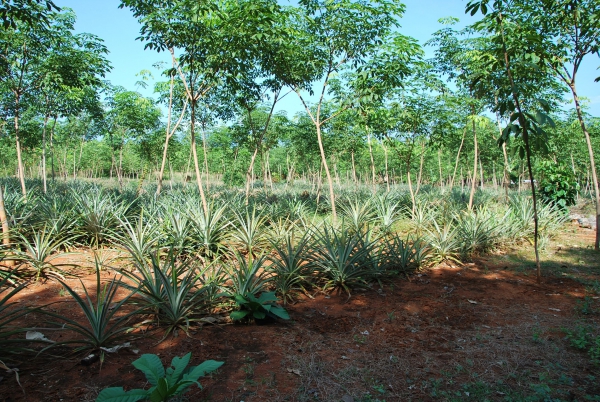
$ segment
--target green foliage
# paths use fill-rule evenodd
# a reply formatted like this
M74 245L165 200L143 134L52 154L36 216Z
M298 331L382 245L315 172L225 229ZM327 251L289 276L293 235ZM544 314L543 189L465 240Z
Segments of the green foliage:
M570 341L571 346L582 351L587 351L587 352L593 364L600 364L600 335L595 335L593 325L578 324L573 330L563 329L566 334L566 338Z
M248 208L243 212L234 211L234 219L229 222L232 228L231 236L234 244L242 248L243 251L252 254L256 248L265 243L264 237L265 225L267 218L263 213L257 212L256 208L252 206L252 209Z
M384 255L382 258L382 263L388 270L406 275L414 271L419 269L426 263L430 256L431 250L428 244L423 240L419 238L414 238L409 235L406 239L402 239L399 234L394 234L391 238L386 240L384 247Z
M458 234L457 229L451 226L451 224L447 223L440 227L434 219L432 228L427 230L426 238L431 247L432 253L432 262L439 263L446 261L453 261L459 264L461 263L458 258L461 244Z
M53 226L49 228L45 226L42 229L33 231L30 239L20 233L20 244L26 251L18 254L19 259L25 261L31 268L37 281L40 277L47 278L50 276L62 278L61 271L59 267L67 264L54 264L52 261L64 255L66 253L59 253L60 249L69 244L70 239L57 231L57 229Z
M259 320L267 318L279 318L287 320L290 318L286 310L276 304L278 300L274 292L263 292L257 298L253 293L239 294L235 294L234 299L239 310L231 312L230 317L235 321L242 320L250 317L256 320Z
M225 275L228 281L227 288L225 296L232 298L237 294L243 295L250 294L258 294L264 291L269 281L268 273L265 269L266 256L262 255L254 257L250 254L244 256L235 249L232 254L232 264L227 266Z
M580 185L576 182L571 170L564 166L548 161L543 161L538 165L538 169L541 175L540 187L540 194L542 201L550 205L554 205L565 211L567 207L575 204L577 193Z
M133 402L147 400L154 402L165 402L171 400L171 398L184 394L195 383L200 389L202 385L198 382L199 378L216 370L224 363L212 360L206 361L197 366L187 367L191 358L191 352L181 357L174 357L170 366L165 369L159 357L153 354L145 354L133 362L134 366L145 374L147 380L151 386L148 390L140 389L134 389L126 392L122 387L117 387L107 388L101 391L95 402Z
M123 271L124 274L134 282L134 286L128 286L135 294L134 299L138 301L142 309L153 314L157 323L166 327L165 337L170 333L179 329L187 333L190 322L195 320L190 317L205 304L204 293L204 288L197 287L201 273L197 274L191 259L178 261L178 254L172 248L167 255L162 258L158 251L151 254L148 262L145 256L141 259L132 254L136 272Z
M51 310L42 310L44 314L59 320L56 324L62 329L66 329L75 332L80 338L55 343L47 348L59 345L70 344L82 345L77 347L75 351L89 350L96 351L116 346L124 339L129 337L129 333L133 328L127 324L131 317L139 313L138 309L122 315L120 310L133 294L131 293L119 301L114 300L122 284L115 278L103 286L101 284L99 263L96 259L96 298L95 302L81 280L80 283L84 293L84 298L62 280L58 280L84 314L84 319L79 321Z
M496 215L485 208L480 208L475 211L467 211L457 216L457 225L458 235L461 240L461 254L468 257L480 252L487 252L498 242L500 222L496 221Z
M346 229L337 230L330 228L324 227L322 231L316 233L312 251L309 257L309 263L325 280L324 290L332 288L346 291L349 296L351 287L365 287L369 281L375 278L379 272L379 262L374 251L378 242L370 239L370 231L352 234Z
M208 211L206 212L199 208L190 207L189 211L192 224L191 229L191 235L192 239L197 245L196 252L208 257L213 257L220 254L224 247L224 241L226 237L229 224L224 215L226 208L226 204L218 205L212 203L208 205Z
M151 218L144 218L144 211L142 207L137 222L132 223L126 217L122 219L119 218L120 224L119 230L114 232L109 236L115 243L125 248L131 254L134 261L138 261L144 259L162 238L159 227L155 220Z
M77 225L78 229L83 241L94 247L98 247L106 243L119 225L119 217L123 215L127 207L124 203L119 201L112 193L102 189L91 189L77 194L74 190L73 195L76 201Z
M275 253L269 257L270 264L268 269L273 275L271 282L275 287L276 292L281 295L284 305L292 298L292 292L300 290L303 290L303 283L307 282L308 271L306 264L307 253L310 246L310 242L308 232L295 243L292 235L288 233L281 244L275 240L271 240L271 244Z
M375 207L370 199L364 201L356 197L356 198L348 200L339 207L342 214L345 226L347 226L348 230L353 233L358 233L363 231L374 219L376 210Z

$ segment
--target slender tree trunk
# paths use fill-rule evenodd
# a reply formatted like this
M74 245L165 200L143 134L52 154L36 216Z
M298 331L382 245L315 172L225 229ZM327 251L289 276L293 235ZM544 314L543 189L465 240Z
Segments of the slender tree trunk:
M419 171L417 179L417 184L415 194L415 199L418 194L420 189L420 188L422 180L422 174L424 161L425 147L425 142L423 141L421 145L421 151L419 167Z
M269 181L271 192L275 191L274 190L274 187L271 169L270 164L270 152L266 150L266 154L265 158L266 166L267 178Z
M203 122L201 126L202 130L203 153L204 163L204 169L206 173L206 183L207 191L209 191L210 187L210 174L208 162L207 145L207 135L205 127L205 123Z
M410 166L410 157L407 162L407 181L411 198L412 206L412 212L413 216L414 216L416 205L416 198L415 194L413 190L411 177Z
M207 203L203 189L202 180L202 176L200 171L196 148L196 141L194 128L195 120L195 108L196 104L195 100L192 100L191 105L191 122L190 126L191 136L191 144L194 162L197 183L201 198L204 213L208 216L208 207Z
M472 129L474 137L474 167L473 174L471 182L471 189L469 199L468 208L471 212L473 206L473 202L476 185L477 174L478 162L478 145L476 128L475 119L475 113L473 109Z
M375 168L374 164L374 160L371 141L370 132L368 126L364 126L367 132L367 136L369 149L370 161L371 172L372 176L373 190L375 193L376 189Z
M50 142L51 162L51 167L52 181L56 180L55 179L54 155L55 151L54 146L54 132L57 120L57 115L54 115L54 119L52 128L50 132Z
M170 175L169 173L169 182L170 190L173 190L173 177L174 175L172 165L169 159L168 162Z
M441 148L439 148L438 151L438 163L439 171L440 189L442 190L444 189L443 182L443 177L441 159Z
M249 167L246 173L246 197L245 202L247 206L249 202L249 197L252 185L253 185L254 177L253 173L255 160L258 153L258 146L256 146L254 151L251 157L251 159Z
M168 111L166 132L165 137L165 141L163 149L163 155L161 165L158 176L157 185L156 195L159 196L162 189L162 184L164 171L168 152L168 147L169 141L171 137L171 129L170 131L172 112L173 91L174 85L174 76L171 74L169 97ZM173 68L175 68L175 62L173 59Z
M590 163L590 167L594 191L596 208L596 234L594 247L596 251L600 250L600 192L596 168L594 154L590 136L585 124L575 84L575 78L573 77L570 84L570 88L573 96L576 108L578 119L586 141Z
M485 181L484 174L482 164L480 159L479 161L480 177L480 187L483 191L484 187L484 179Z
M0 222L2 230L2 243L5 248L10 249L10 236L8 219L6 213L4 201L3 189L0 184ZM4 265L8 267L12 267L14 262L11 260L4 261Z
M528 127L525 120L519 97L518 97L510 66L509 56L506 47L506 43L504 38L503 21L502 16L499 21L501 30L504 50L504 62L511 87L512 93L516 108L519 113L519 123L521 126L522 132L522 136L525 146L527 165L531 188L534 213L534 249L536 261L537 275L538 284L541 280L541 268L538 245L539 237L539 225L536 192L531 160L531 151L529 139Z
M356 173L355 159L354 150L351 150L351 156L352 170L352 174L353 182L358 185Z
M46 162L46 130L49 117L46 113L44 120L44 122L42 132L42 169L43 191L45 195L47 192L47 185Z
M503 185L505 192L506 201L508 201L509 197L508 191L510 184L509 165L507 151L505 142L502 142L502 148L504 161L503 178ZM496 116L497 124L499 132L500 138L503 135L500 120L500 116L497 111Z
M193 154L193 150L191 146L190 149L190 153L189 151L188 161L186 167L185 173L184 182L187 182L190 174L190 167Z
M317 109L316 116L313 116L312 112L298 91L296 92L316 127L317 138L321 159L321 165L325 171L328 183L329 189L330 200L332 211L332 221L335 226L337 223L337 214L335 202L335 194L332 177L328 165L324 149L321 130L323 122L322 123L320 113L324 95L327 85L327 78L322 89L320 100ZM328 73L327 77L329 77ZM320 176L319 181L320 183Z
M466 136L466 132L467 128L465 127L463 131L463 135L461 141L456 157L454 170L453 173L450 183L450 188L451 190L454 185L455 179L459 163L460 156L462 148L463 148L464 142ZM461 169L461 178L462 176L462 167Z
M323 146L323 138L321 134L321 124L319 120L320 116L317 115L317 140L319 143L319 150L321 153L322 166L325 170L325 174L327 177L327 183L329 186L329 200L331 204L331 213L334 226L337 222L337 214L335 206L335 192L333 188L333 179L329 170L329 166L327 163L327 158L325 155L325 149ZM319 182L321 182L321 177L319 177Z
M77 176L78 172L78 171L81 167L81 162L83 149L85 141L85 137L83 137L80 145L79 156L77 161L77 165L74 170L74 176Z
M16 101L15 110L14 124L15 130L15 140L17 156L18 168L18 176L20 181L22 193L25 198L27 195L27 191L25 183L25 175L24 166L22 158L22 153L20 140L19 119L19 107L20 95L17 95L15 101Z
M118 180L119 186L119 191L122 192L123 190L123 171L122 169L123 151L124 146L123 141L124 139L122 138L121 144L119 152L119 163L117 169Z
M385 176L386 188L388 193L390 192L390 188L388 168L388 158L387 147L385 146L383 141L382 140L381 144L384 151L385 165Z

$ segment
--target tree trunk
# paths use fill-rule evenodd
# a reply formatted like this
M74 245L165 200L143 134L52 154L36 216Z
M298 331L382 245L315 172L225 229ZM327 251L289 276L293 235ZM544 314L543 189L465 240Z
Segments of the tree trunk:
M196 101L192 99L191 106L191 122L190 126L191 136L191 145L194 162L197 183L201 198L204 213L208 216L208 207L207 203L203 189L201 172L200 172L197 154L196 147L196 143L194 127L195 119L195 111Z
M481 183L480 187L483 191L484 187L484 174L482 165L481 160L479 160L480 178L480 183Z
M251 157L251 159L250 164L246 173L246 197L245 201L246 205L248 205L251 188L253 184L254 179L253 174L255 160L258 153L258 145L257 145Z
M417 184L415 194L415 199L418 194L420 189L420 188L422 180L422 173L424 160L425 148L425 143L424 141L422 142L421 153L420 158L419 171L417 179Z
M539 233L539 224L537 206L537 202L534 179L531 161L531 150L529 142L528 127L525 121L519 98L516 91L516 88L510 67L510 63L507 49L506 48L506 43L504 39L503 21L501 16L499 21L502 34L504 57L504 61L512 92L513 98L516 108L519 113L519 123L522 129L522 137L525 144L527 166L529 174L532 195L534 218L534 249L536 261L537 275L537 282L541 282L541 268L538 245Z
M444 187L443 184L443 176L441 160L441 149L442 148L438 149L438 158L439 176L440 184L440 188L442 191Z
M206 183L207 191L209 191L210 187L210 175L208 162L207 145L207 137L205 127L205 123L203 122L201 128L202 126L202 131L203 151L204 165L204 169L206 173Z
M374 160L371 142L370 133L368 126L365 126L367 133L367 135L369 150L372 178L373 187L373 191L376 192L376 185Z
M571 81L570 88L574 98L578 119L586 141L590 163L590 167L594 191L596 207L596 234L594 247L596 251L600 250L600 193L593 149L589 133L587 130L576 89L574 77Z
M159 172L157 180L157 186L156 195L159 196L162 189L162 184L164 171L168 152L168 146L171 135L170 127L171 123L172 111L173 91L174 85L174 77L175 76L171 75L170 86L169 98L168 111L166 133L165 137L165 141L163 149L163 155ZM173 61L173 68L175 68L175 61Z
M381 144L384 151L385 165L385 177L386 187L388 194L390 191L390 187L388 169L388 158L387 147L385 146L383 141L381 141Z
M357 180L356 171L355 161L354 150L352 150L351 153L352 172L353 183L358 184Z
M16 97L15 115L14 119L15 135L16 150L17 154L18 170L18 176L20 181L22 193L25 198L27 193L25 182L25 174L23 162L22 157L22 153L20 140L19 119L19 105L20 97L18 94Z
M121 144L119 152L119 163L117 169L118 180L119 186L119 191L122 192L123 190L123 172L122 168L123 152L123 148L124 146L123 141L123 137L121 143Z
M507 151L505 142L502 142L502 148L504 161L503 178L503 184L505 191L506 202L509 198L508 190L510 185L509 165ZM498 112L496 114L497 123L500 136L502 137L502 130L500 120L500 116Z
M43 191L45 195L47 193L47 189L46 158L46 133L47 123L49 118L48 114L46 114L44 120L43 128L42 133L42 169Z
M2 229L2 243L6 248L10 248L10 240L9 225L7 217L4 202L3 188L0 184L0 222ZM4 262L5 266L9 267L13 266L13 260L9 260Z
M464 142L466 135L466 127L465 127L459 148L456 157L455 165L452 177L450 183L450 188L451 190L454 185L455 179L458 167L460 155L464 144ZM462 177L462 167L461 169L461 179Z
M55 179L54 155L54 132L57 120L57 115L54 115L54 119L52 128L50 132L50 142L51 162L51 169L52 181L56 180Z
M477 137L474 111L473 110L472 129L474 137L474 167L473 174L471 182L471 189L469 199L468 208L471 212L473 206L473 202L476 185L478 162L478 144Z

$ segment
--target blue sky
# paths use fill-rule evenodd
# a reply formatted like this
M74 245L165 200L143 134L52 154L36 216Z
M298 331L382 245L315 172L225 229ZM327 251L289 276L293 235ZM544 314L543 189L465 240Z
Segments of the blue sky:
M110 52L109 56L113 69L107 77L114 85L120 85L132 90L138 90L146 96L152 96L152 82L146 90L136 87L135 83L141 79L135 75L142 70L150 70L158 79L158 71L151 66L158 61L170 62L169 55L149 50L144 50L144 44L138 40L140 26L129 9L118 9L119 0L57 0L56 5L72 8L77 16L76 31L94 34L102 38ZM405 0L406 12L401 21L401 33L414 37L423 45L430 38L432 33L442 27L437 21L443 17L453 16L461 19L460 28L475 20L464 14L465 0ZM590 102L590 113L600 117L600 83L594 83L594 79L600 74L596 69L600 63L596 56L588 56L581 69L577 84L580 95L588 98ZM292 114L301 109L300 101L291 94L282 103L280 107ZM425 48L428 57L432 55L432 48Z

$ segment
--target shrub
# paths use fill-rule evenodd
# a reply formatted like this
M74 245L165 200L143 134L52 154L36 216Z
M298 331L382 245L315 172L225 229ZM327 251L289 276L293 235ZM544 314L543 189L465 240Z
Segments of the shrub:
M539 169L542 176L540 184L540 194L542 201L548 204L557 206L564 210L569 206L574 205L576 201L576 197L579 185L575 180L572 173L567 167L548 161L543 161L540 165Z

